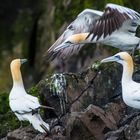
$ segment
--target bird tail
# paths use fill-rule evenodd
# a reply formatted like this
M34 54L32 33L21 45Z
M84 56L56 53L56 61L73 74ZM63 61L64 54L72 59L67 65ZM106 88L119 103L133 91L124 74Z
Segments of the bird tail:
M48 133L50 131L49 124L48 124L42 120L41 116L38 114L37 114L32 115L31 113L31 118L29 120L32 125L34 128L35 129L42 133Z

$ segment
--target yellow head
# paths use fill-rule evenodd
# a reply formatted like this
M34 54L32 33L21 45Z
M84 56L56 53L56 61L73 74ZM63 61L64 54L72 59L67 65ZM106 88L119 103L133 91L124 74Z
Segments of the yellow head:
M121 64L125 67L126 67L127 72L131 74L133 71L133 61L131 56L126 52L121 52L119 53L118 53L113 56L106 58L101 61L101 63L111 62L115 61Z
M28 60L26 59L15 59L11 62L10 66L12 75L13 81L18 81L16 82L21 81L22 81L21 73L20 70L21 64L22 64Z
M85 42L86 39L89 34L90 33L78 33L80 34L75 34L71 36L65 41L66 43L69 42L75 44L77 44Z
M132 57L126 52L120 52L118 53L113 56L106 58L101 61L103 63L107 62L111 62L115 61L122 64L125 62L129 64L133 63Z
M90 33L78 33L80 34L76 34L72 35L69 37L61 44L55 48L54 47L54 51L58 51L62 49L70 47L72 44L80 44L84 43L84 44L88 42L86 39L89 34Z
M119 53L118 54L122 60L124 64L127 68L127 72L132 73L133 73L133 60L131 56L129 56L131 55L126 52L121 52Z

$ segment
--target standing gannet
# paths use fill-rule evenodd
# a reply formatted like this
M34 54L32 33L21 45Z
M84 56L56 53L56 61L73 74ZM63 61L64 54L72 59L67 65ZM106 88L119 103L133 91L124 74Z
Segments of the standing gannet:
M123 71L122 78L121 83L122 81L122 96L124 101L128 106L133 107L139 109L140 109L140 83L138 83L132 80L133 70L133 61L131 56L126 52L120 52L115 55L102 60L101 63L111 62L115 61L123 65Z
M35 129L42 133L46 133L49 132L49 125L43 121L38 111L41 106L39 103L38 98L37 98L26 93L24 86L20 69L21 65L22 64L28 60L25 59L14 59L11 63L10 65L13 82L13 86L12 89L10 93L9 100L10 107L11 109L15 114L20 121L29 121Z
M56 56L64 58L68 56L78 52L82 47L84 44L89 43L99 43L112 46L113 47L119 48L121 50L129 50L133 49L137 47L139 48L139 43L140 39L139 38L135 36L138 25L140 25L140 14L133 10L132 9L121 6L114 4L107 4L105 8L104 12L94 10L90 9L86 9L80 13L77 17L67 28L64 32L52 46L48 49L47 54L50 59L54 59Z

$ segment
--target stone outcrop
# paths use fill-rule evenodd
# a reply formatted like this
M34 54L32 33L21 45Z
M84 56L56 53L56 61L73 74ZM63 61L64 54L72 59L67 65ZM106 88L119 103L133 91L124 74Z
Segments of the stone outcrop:
M84 111L78 112L74 112L68 113L61 117L58 123L52 122L54 120L50 120L51 124L51 131L49 135L41 134L36 131L30 126L29 126L22 128L17 129L8 133L7 137L0 139L3 140L33 140L31 139L38 140L105 140L135 140L140 139L140 113L131 109L132 108L126 108L126 105L122 103L120 99L116 101L111 103L110 103L103 107L102 108L98 106L93 105L89 105ZM127 114L127 109L131 111Z

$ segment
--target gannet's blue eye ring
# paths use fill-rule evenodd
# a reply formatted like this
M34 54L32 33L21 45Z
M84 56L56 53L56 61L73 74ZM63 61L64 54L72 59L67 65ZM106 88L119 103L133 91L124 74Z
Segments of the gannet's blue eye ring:
M71 44L73 44L69 41L68 41L65 43Z
M120 60L124 60L119 56L121 55L117 55L114 57Z

